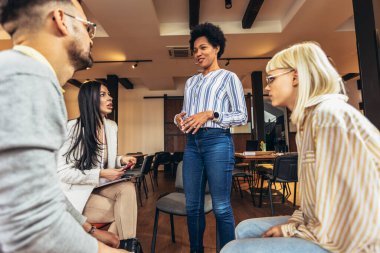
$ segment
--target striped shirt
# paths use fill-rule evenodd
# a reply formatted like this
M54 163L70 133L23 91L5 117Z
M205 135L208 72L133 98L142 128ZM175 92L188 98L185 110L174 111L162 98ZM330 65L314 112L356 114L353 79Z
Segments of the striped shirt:
M247 111L242 84L236 74L227 70L220 69L211 72L204 76L202 73L193 76L187 80L184 95L184 100L182 112L186 112L185 118L204 111L213 111L219 113L219 118L212 121L210 119L201 127L222 128L226 129L232 126L245 125L247 122Z
M374 126L358 111L346 103L346 97L342 95L330 95L314 97L306 106L304 119L299 127L296 140L299 154L298 165L299 169L298 174L300 186L300 209L295 211L288 224L282 225L282 231L285 237L298 237L313 241L331 252L380 252L380 134L378 129Z

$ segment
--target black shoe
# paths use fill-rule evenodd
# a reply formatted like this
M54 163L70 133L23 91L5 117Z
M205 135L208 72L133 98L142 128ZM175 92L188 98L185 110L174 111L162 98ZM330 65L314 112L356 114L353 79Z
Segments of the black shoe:
M140 243L137 238L131 238L124 240L120 240L119 250L120 249L124 249L130 252L139 253L143 253L143 251Z

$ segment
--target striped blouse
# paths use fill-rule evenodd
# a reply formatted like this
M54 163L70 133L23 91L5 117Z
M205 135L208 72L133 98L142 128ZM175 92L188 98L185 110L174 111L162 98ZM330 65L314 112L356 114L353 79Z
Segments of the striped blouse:
M247 123L247 111L242 84L236 74L227 70L221 69L210 72L204 77L202 73L193 76L187 80L185 88L182 112L186 112L185 118L201 112L208 111L210 110L219 113L219 118L214 121L208 121L201 127L222 128L227 128L234 126L243 125Z
M378 129L374 126L358 111L346 103L346 97L342 95L324 95L312 99L306 106L303 122L299 128L296 138L299 156L298 165L299 169L300 199L300 209L295 211L288 224L282 225L282 231L285 237L298 237L313 241L331 252L380 252L380 134Z

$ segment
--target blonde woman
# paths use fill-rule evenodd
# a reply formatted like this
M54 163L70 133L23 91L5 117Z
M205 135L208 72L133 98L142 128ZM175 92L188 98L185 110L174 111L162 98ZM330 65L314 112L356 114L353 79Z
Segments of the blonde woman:
M292 111L291 120L297 127L297 145L299 158L300 208L290 217L277 217L252 219L241 222L235 230L237 240L229 243L221 252L225 253L251 252L255 250L262 253L275 251L288 252L380 252L380 246L380 138L380 132L362 114L347 103L347 98L343 93L343 84L339 75L319 46L311 41L294 45L276 54L269 62L266 69L268 74L266 88L274 106L286 106Z

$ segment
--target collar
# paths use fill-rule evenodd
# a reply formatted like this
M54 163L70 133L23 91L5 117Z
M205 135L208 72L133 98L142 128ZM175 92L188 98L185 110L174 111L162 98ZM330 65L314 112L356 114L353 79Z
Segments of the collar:
M348 101L348 97L346 95L338 94L324 94L326 95L322 95L311 98L305 105L305 108L309 108L317 105L321 103L322 102L333 99L337 99L342 100L346 102Z
M47 59L38 51L35 49L31 47L23 45L15 45L12 49L20 52L36 60L49 67L49 68L54 74L57 77L56 73L54 69ZM61 90L63 94L65 92L61 86Z

